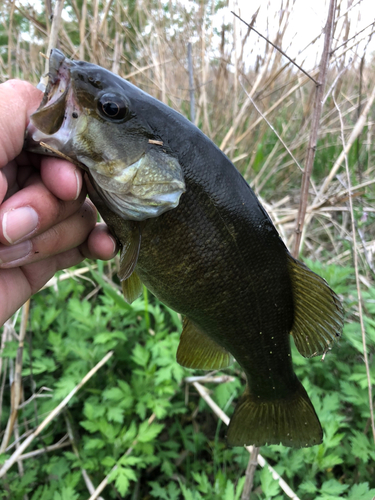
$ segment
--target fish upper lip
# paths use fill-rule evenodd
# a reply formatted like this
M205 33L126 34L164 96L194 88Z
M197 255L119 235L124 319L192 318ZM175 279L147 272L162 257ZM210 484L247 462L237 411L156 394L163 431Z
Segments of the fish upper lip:
M73 63L68 59L57 49L53 49L49 60L48 83L40 106L37 111L41 110L50 105L60 98L61 94L63 94L70 85L71 83L71 78L70 69Z

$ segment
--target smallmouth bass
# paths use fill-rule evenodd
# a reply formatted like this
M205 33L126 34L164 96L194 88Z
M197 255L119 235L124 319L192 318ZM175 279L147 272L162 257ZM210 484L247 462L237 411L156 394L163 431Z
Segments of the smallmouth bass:
M47 153L38 143L43 142L76 161L86 170L92 187L90 197L121 245L120 276L125 298L130 302L140 295L143 283L163 302L184 316L183 329L176 360L185 367L207 370L224 369L235 358L246 374L247 384L243 395L238 402L228 429L228 444L247 445L281 444L293 447L313 446L322 442L322 428L307 393L293 371L290 342L291 333L300 353L307 358L324 353L341 334L343 322L343 309L339 299L324 280L290 255L266 212L247 183L224 154L197 128L180 114L109 71L89 63L69 60L57 49L50 56L49 80L40 108L33 114L28 129L27 149Z

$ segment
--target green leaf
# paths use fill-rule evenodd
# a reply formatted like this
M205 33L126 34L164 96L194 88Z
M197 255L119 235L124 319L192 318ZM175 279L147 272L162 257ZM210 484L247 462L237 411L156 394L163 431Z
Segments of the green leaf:
M331 496L338 496L340 495L349 488L349 485L340 483L340 482L334 479L331 479L325 482L324 482L321 488L320 492L323 494Z
M267 467L264 467L261 472L260 474L260 478L262 490L266 497L271 497L271 498L277 495L280 491L280 487L278 482L274 480L271 473L268 469Z
M308 481L304 481L300 486L300 490L305 493L316 493L317 489L316 485L315 484L312 480L306 480Z
M150 354L148 350L140 345L141 344L137 344L134 349L133 352L132 358L135 363L143 367L146 367L148 363L150 356Z
M64 487L60 492L56 491L55 492L53 498L53 500L76 500L80 499L78 494L74 492L73 488L69 487Z
M350 437L350 441L352 446L352 451L353 455L357 457L365 463L371 455L374 460L375 456L373 444L363 432L354 430L353 432L353 436Z
M175 482L171 482L166 486L161 487L157 482L153 481L147 483L153 488L149 491L152 497L162 500L178 500L180 497L180 490Z
M238 481L235 494L234 500L239 500L243 490L246 479L246 476L242 476Z
M84 450L100 449L104 448L106 444L104 440L96 438L90 438L85 444L84 448L86 449Z
M124 419L123 409L118 407L109 407L107 411L107 417L109 421L111 421L119 423L123 423Z
M234 486L232 482L228 480L227 483L225 490L224 496L224 500L233 500L235 495L235 493Z
M106 399L117 402L118 401L119 401L123 398L124 394L122 390L118 387L112 387L103 392L103 398Z
M114 470L110 475L108 479L108 482L114 481L116 487L121 495L124 496L129 488L130 481L136 481L137 477L135 473L132 469L120 466Z
M12 359L16 358L17 351L18 347L18 342L14 341L6 341L3 349L0 353L0 357L3 358L8 358Z
M38 375L45 372L52 372L56 369L56 365L53 359L48 357L44 357L40 359L34 359L32 362L32 367L28 367L23 369L22 372L22 376L29 376L31 373L32 370L33 376Z
M165 488L160 486L157 482L153 481L149 482L148 484L153 487L150 491L151 496L158 499L163 500L169 500L170 498Z
M106 467L113 467L116 462L116 461L112 456L108 456L101 460L101 464Z
M351 489L347 498L349 500L372 500L375 496L375 489L373 489L369 490L369 486L368 482L364 482L366 483L362 483L353 485Z
M146 421L140 425L138 432L138 440L140 443L144 443L149 442L155 439L158 434L163 430L164 426L164 424L154 423L150 424Z

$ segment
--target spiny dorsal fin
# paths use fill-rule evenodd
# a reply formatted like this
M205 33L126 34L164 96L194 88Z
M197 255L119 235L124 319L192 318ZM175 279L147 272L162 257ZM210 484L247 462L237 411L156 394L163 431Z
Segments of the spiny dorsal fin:
M143 286L141 281L139 277L135 271L131 275L131 276L122 282L122 289L125 300L129 305L140 296L142 292Z
M139 223L134 222L131 231L130 236L125 244L122 249L120 259L120 270L118 274L120 281L123 281L129 278L133 272L137 263L138 258L140 249L141 241L141 229Z
M225 349L219 345L194 325L189 319L185 318L180 341L177 352L177 362L184 367L205 370L222 369L227 367L232 363L233 359L230 353Z
M294 307L294 323L291 331L298 351L305 357L310 357L322 354L327 351L331 344L341 336L343 325L343 307L338 297L328 285L325 280L313 272L306 266L289 255L289 267L292 284Z

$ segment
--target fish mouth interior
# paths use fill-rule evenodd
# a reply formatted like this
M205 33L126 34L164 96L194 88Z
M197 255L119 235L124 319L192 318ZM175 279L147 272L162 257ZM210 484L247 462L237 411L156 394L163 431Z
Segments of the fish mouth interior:
M40 106L38 111L52 104L61 97L69 86L71 78L70 73L71 62L58 50L54 49L51 53L49 61L48 83Z
M74 96L74 90L72 86L71 68L75 63L65 57L60 51L55 49L51 53L49 62L48 83L41 104L38 109L31 117L31 122L28 128L28 135L35 144L43 141L58 150L66 149L72 137L72 132L75 127L75 120L81 112L81 110Z

